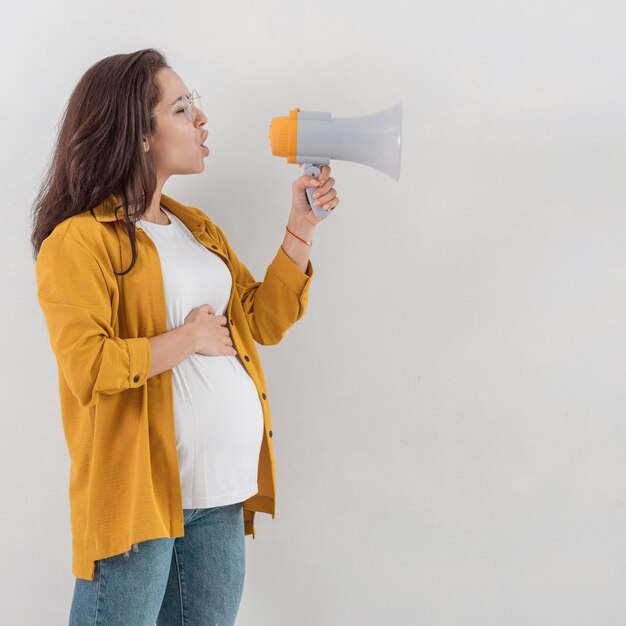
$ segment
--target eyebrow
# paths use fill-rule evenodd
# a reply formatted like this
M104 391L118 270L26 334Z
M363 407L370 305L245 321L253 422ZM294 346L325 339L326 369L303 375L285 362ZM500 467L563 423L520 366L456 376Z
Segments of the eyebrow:
M182 99L183 96L180 96L172 102L170 106L172 106ZM191 98L191 93L190 93L186 95L188 96L187 97Z

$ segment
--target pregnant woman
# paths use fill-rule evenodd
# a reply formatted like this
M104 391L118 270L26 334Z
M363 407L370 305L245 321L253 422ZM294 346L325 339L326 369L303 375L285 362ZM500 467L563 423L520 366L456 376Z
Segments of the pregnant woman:
M309 258L314 229L339 203L329 166L323 166L319 182L304 175L292 183L292 205L282 243L259 283L234 252L225 234L202 210L184 205L161 192L170 175L202 173L208 155L206 121L198 93L189 89L157 49L148 49L104 58L86 71L71 94L59 131L50 170L34 204L32 241L36 259L37 290L57 365L61 414L70 460L69 493L72 536L72 574L76 577L69 624L133 625L234 624L240 602L245 572L245 535L255 535L254 513L275 514L275 474L268 392L255 344L275 345L305 312L313 268ZM316 217L306 200L305 187L313 185L327 215Z

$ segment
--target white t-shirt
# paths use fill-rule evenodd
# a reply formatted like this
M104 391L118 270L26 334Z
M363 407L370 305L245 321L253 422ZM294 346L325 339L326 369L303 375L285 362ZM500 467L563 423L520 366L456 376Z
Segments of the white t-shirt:
M263 411L256 386L237 356L208 356L194 353L172 369L176 438L181 481L183 508L208 508L241 502L258 492L258 462L263 433ZM138 220L136 226L142 228L155 244L161 261L166 305L168 331L181 326L192 308L205 304L211 305L215 315L223 315L227 308L232 282L230 271L221 258L198 242L184 224L170 211L162 209L172 223L164 225Z

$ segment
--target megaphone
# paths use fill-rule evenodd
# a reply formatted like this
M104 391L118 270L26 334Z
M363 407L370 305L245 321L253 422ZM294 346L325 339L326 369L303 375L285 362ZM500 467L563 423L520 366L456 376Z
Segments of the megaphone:
M288 117L274 117L270 123L269 136L273 155L286 157L288 163L297 163L300 167L304 167L303 174L317 179L321 172L320 165L329 164L331 159L336 159L360 163L386 173L397 181L399 180L401 161L402 102L392 107L370 115L347 118L332 118L330 112L302 111L297 107L291 110ZM316 205L312 194L316 188L312 186L305 188L308 202L316 216L326 215L327 211Z

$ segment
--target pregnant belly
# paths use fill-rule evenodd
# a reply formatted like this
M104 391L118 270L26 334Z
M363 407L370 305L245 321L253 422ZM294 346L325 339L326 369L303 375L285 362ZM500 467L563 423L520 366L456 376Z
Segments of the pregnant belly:
M215 442L220 441L225 454L240 452L260 445L263 429L263 410L256 386L247 372L234 356L219 356L215 357L194 354L173 369L174 403L177 438L178 442L193 439L200 447L207 438Z

